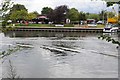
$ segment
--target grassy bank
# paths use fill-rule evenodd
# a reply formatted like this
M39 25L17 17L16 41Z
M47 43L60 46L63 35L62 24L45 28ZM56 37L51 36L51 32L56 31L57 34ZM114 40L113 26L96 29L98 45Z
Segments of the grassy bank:
M0 31L4 31L3 32L16 29L17 28L22 27L35 28L43 27L41 28L45 27L48 28L46 27L51 28L49 27L54 28L58 28L54 26L56 25L54 24L31 24L27 25L23 24L15 24L15 26L13 26L11 25L13 24L9 25L5 28L0 27ZM64 24L64 28L72 27L70 28L74 27L78 28L76 27L81 27L85 28L84 25L80 26L75 26L72 24ZM86 27L89 28L104 28L104 25L97 25L97 27Z
M98 25L97 24L97 28L104 28L106 26L104 25L100 25L102 24Z
M24 26L28 27L26 26L33 27L55 27L55 24L27 24L29 25L23 24L15 24L16 27ZM74 27L74 25L72 24L64 24L64 27ZM12 26L12 24L11 24L7 26Z
M27 24L29 25L23 24L15 24L15 27L22 27L20 26L25 27L57 27L55 25L57 24ZM76 26L72 24L64 24L64 27L82 27L80 26ZM97 25L97 27L88 27L91 28L104 28L104 25ZM11 26L13 25L9 25L7 26ZM85 26L83 25L82 25L83 27Z

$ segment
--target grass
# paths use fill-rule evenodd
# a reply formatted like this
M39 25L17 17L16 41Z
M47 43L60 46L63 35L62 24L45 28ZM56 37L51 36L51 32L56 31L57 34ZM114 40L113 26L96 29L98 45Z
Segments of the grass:
M28 26L37 27L35 26L40 27L53 27L55 25L49 24L27 24L29 25L23 24L15 24L16 28L18 26ZM12 24L11 24L7 26L12 26Z
M98 26L97 24L97 28L104 28L105 25L103 25L99 24Z
M15 27L19 27L23 26L26 27L24 26L29 27L55 27L55 24L31 24L25 25L27 24L15 24ZM70 24L64 24L64 27L74 27L74 25ZM7 26L12 26L12 24L11 24Z
M104 25L98 24L97 27L88 26L90 27L88 28L104 28L106 26Z
M9 30L14 29L20 27L30 27L28 28L32 27L30 28L38 27L36 28L42 27L46 27L50 28L48 27L54 28L55 27L56 28L55 24L27 24L29 25L21 24L15 24L15 26L11 26L13 25L11 24L7 26L8 27L4 29L0 28L0 30ZM64 26L65 28L70 27L76 27L72 24L64 24ZM88 27L91 28L104 28L104 25L98 24L97 27Z
M74 25L72 24L65 24L64 27L74 27Z

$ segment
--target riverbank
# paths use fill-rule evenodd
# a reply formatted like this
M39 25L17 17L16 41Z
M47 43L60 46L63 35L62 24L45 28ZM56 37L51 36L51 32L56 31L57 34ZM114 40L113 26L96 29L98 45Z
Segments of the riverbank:
M0 30L12 30L18 28L47 28L45 29L50 28L66 28L64 29L69 28L86 28L84 29L89 28L93 28L91 29L95 28L98 29L96 28L100 29L103 29L104 27L105 26L100 24L96 26L93 26L84 25L74 24L64 24L64 26L59 26L61 25L57 26L55 25L57 24L27 24L29 25L21 24L14 24L16 25L9 24L11 25L7 25L6 28L2 28L1 26Z

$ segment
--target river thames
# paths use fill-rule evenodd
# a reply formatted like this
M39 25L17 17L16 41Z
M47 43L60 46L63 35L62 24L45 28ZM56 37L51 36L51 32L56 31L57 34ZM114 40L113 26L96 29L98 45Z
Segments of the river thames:
M2 69L2 75L0 75L4 78L8 78L10 73L10 64L15 70L16 76L18 76L21 78L118 78L118 48L115 48L119 45L113 44L104 40L98 39L98 36L103 35L103 33L91 33L71 32L49 32L21 31L14 31L12 32L0 33L0 43L1 47L0 48L0 52L6 51L7 52L11 51L11 54L1 59ZM106 35L108 35L117 40L119 39L119 34L115 33L106 33Z

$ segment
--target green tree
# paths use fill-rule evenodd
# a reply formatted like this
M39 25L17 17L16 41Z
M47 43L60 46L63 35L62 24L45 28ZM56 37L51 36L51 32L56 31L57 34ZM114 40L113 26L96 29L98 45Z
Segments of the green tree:
M107 20L107 12L103 10L99 13L99 20Z
M116 4L120 5L120 1L116 2L117 1L112 2L108 1L110 2L106 2L107 6L107 7L112 6L114 5L112 4ZM119 13L118 18L119 22L120 20L120 11L117 13ZM107 0L105 0L105 1L106 1Z
M87 19L92 19L99 20L99 14L95 14L91 13L92 14L86 15L87 17Z
M10 11L10 13L17 11L19 11L23 10L27 11L27 10L24 5L18 4L14 4Z
M14 22L23 20L27 20L28 18L28 12L25 10L20 10L22 11L18 11L12 12L11 16L10 14L10 19Z
M79 15L79 20L86 20L87 16L86 18L86 13L80 12Z
M106 1L106 3L107 7L112 6L114 5L112 4L120 4L120 1L112 0L103 0L101 1ZM92 1L94 0L90 0ZM96 1L97 1L98 0L96 0Z
M28 14L28 18L26 19L31 20L37 17L37 15L33 12L29 13Z
M108 17L110 18L115 17L115 13L111 12L108 12Z
M35 14L37 16L41 15L36 11L35 11L31 13Z
M14 4L10 11L9 18L14 22L23 20L27 20L29 18L28 15L29 17L28 13L28 12L24 5L18 4Z
M116 3L111 2L107 2L107 7L111 6Z
M1 4L2 5L2 9L0 10L2 13L2 18L3 22L2 23L2 27L6 27L8 19L9 19L8 16L10 10L13 4L14 3L10 1L12 0L3 0Z
M70 8L67 15L68 17L71 21L78 21L79 19L79 13L77 9L73 8L71 8L71 10Z
M66 5L62 5L57 7L55 9L49 13L48 18L51 20L49 21L53 21L55 23L59 23L64 22L67 17L68 10L69 10L67 6Z
M41 9L43 10L40 12L44 15L48 15L53 9L49 7L45 7Z

